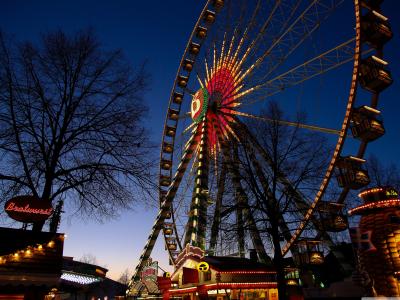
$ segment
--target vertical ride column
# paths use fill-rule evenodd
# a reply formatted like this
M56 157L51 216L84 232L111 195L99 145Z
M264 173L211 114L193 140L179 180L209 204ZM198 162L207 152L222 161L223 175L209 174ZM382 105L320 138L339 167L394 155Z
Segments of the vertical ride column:
M195 246L205 250L206 246L206 237L207 215L208 182L209 164L208 146L207 123L206 114L200 124L200 139L197 158L197 163L194 187L186 231L185 238L185 246L188 242L193 246Z

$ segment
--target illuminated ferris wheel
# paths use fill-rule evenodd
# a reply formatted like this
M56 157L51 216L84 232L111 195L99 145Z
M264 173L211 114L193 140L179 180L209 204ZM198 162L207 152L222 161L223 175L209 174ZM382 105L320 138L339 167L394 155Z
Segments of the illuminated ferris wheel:
M184 51L172 89L165 121L161 146L159 183L160 209L132 280L137 280L143 265L150 255L159 233L163 233L171 264L187 243L200 248L210 255L244 255L248 249L255 249L261 262L269 258L268 232L259 221L262 217L244 180L241 168L246 153L246 166L254 172L254 179L268 196L271 188L268 184L268 170L272 169L277 178L276 185L287 195L290 212L279 215L279 228L283 255L298 249L302 241L310 241L312 248L314 240L304 239L305 232L312 232L316 237L330 239L326 232L337 232L348 228L340 209L349 190L361 188L369 183L368 173L362 167L366 145L384 134L383 123L377 108L379 94L393 82L383 57L383 45L393 36L388 21L379 9L382 1L298 0L265 1L231 0L208 0L200 14ZM315 136L328 135L327 144L331 144L330 159L317 184L311 189L304 189L295 183L291 173L276 166L274 159L260 140L257 131L259 124L270 124L297 129L318 131ZM288 119L272 118L262 113L270 101L278 102ZM310 119L306 124L292 121L298 110L306 111ZM325 197L331 185L340 186L340 195L334 201Z

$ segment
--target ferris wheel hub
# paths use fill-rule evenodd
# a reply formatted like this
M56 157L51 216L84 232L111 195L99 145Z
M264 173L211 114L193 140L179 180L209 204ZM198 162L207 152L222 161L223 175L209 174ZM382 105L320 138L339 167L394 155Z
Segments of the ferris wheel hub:
M191 106L191 116L192 118L195 123L199 123L205 114L206 114L209 100L209 94L206 88L200 88L194 95L192 99Z
M210 108L214 113L221 107L221 103L223 99L223 94L219 91L214 91L210 96L209 98Z

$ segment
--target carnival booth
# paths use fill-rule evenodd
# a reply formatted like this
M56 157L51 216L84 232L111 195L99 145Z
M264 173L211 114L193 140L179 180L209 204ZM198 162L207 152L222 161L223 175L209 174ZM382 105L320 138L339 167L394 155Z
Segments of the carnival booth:
M250 259L234 257L205 256L203 251L199 248L187 245L185 249L178 256L175 272L169 277L159 278L159 287L163 295L163 299L170 299L170 298L191 300L198 299L212 299L221 300L228 299L232 300L269 299L273 300L278 299L278 294L276 276L276 272L266 265Z
M349 211L349 215L361 215L359 226L351 229L350 232L353 244L359 258L359 270L368 274L370 285L378 295L390 297L400 296L400 212L399 208L400 204L399 194L397 190L389 186L365 189L358 196L363 199L364 204L354 208Z
M0 276L0 299L20 299L31 300L53 298L58 289L61 273L64 239L64 234L53 232L39 232L31 230L27 230L27 224L46 221L53 213L53 209L50 202L42 200L32 195L23 195L12 198L5 202L4 210L11 218L24 224L21 229L9 228L0 228Z
M57 290L61 274L64 235L59 233L37 232L26 230L7 228L0 228L0 239L3 241L0 245L0 299L44 299L46 295L50 296Z

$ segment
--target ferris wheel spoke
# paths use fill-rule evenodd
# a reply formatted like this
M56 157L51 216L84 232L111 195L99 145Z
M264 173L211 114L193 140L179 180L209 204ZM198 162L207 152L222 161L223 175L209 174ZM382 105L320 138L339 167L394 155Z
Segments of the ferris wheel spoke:
M286 192L290 193L295 201L296 205L299 209L304 211L308 209L309 205L305 198L292 184L282 171L277 170L277 180L286 187ZM248 129L245 124L241 123L242 130L246 132L246 136L248 137L252 144L252 145L263 158L268 165L272 168L274 164L273 160L265 150L258 142L257 140Z
M354 56L354 47L355 37L349 40L315 57L271 79L266 82L249 88L233 96L236 102L240 98L241 98L257 91L260 91L260 96L256 97L249 97L247 102L242 101L238 106L251 105L255 103L266 99L288 88L302 83L314 77L325 73L353 60ZM363 53L366 54L372 51L371 48Z
M313 0L311 3L278 38L276 38L267 50L255 60L255 62L244 71L240 79L242 81L264 62L265 59L270 57L274 50L281 45L289 45L288 49L297 48L307 37L311 35L314 30L318 28L320 23L329 16L329 15L337 6L343 2L343 0Z
M202 88L204 88L204 84L198 73L199 72L196 72L196 76L197 80L201 87Z
M244 198L240 196L236 190L235 195L236 204L235 202L235 208L236 216L236 226L235 230L237 234L238 242L238 248L240 257L244 257L245 253L245 228L243 208L244 210L243 203ZM216 134L220 139L219 143L222 151L224 161L228 171L230 170L230 166L234 163L230 159L230 155L229 150L223 138L221 138L221 134ZM235 182L235 178L232 178L235 187L239 187ZM217 127L216 130L218 133L221 127Z
M182 249L181 240L178 234L177 224L175 215L173 213L171 214L172 226L173 231L175 234L175 236L178 247L180 250ZM170 208L170 212L173 212L174 210L174 205L171 201ZM167 245L167 237L168 236L164 235L164 240ZM170 258L172 258L171 255L170 253ZM165 224L164 225L165 227Z
M215 253L216 246L220 227L221 217L221 211L222 201L223 195L225 191L226 167L224 163L223 162L222 168L218 182L218 186L217 191L216 200L213 218L213 222L211 227L211 231L210 244L209 251L210 255L214 255Z
M230 166L228 169L231 173L233 185L235 189L235 199L236 211L238 239L239 249L239 256L244 258L245 254L245 234L244 213L246 200L245 195L241 186L240 185L240 177L232 172L232 168L235 168L237 171L237 162L233 159L229 162ZM231 154L228 152L228 148L225 146L226 151L224 153L225 156L230 158ZM238 149L234 146L233 153Z
M256 37L251 41L249 45L244 52L241 58L235 65L234 70L238 70L242 66L253 51L255 52L260 45L259 40L265 36L271 23L279 20L282 25L281 27L281 31L285 29L288 23L300 4L301 0L293 4L293 2L285 3L287 1L276 1L270 13L256 35ZM272 40L276 38L273 34L269 34L271 35L270 39ZM287 18L286 12L290 12Z
M233 156L231 160L230 156L231 156L227 147L228 146L222 146L223 155L225 160L227 164L227 170L231 175L233 184L235 189L235 193L237 197L237 213L239 217L243 217L246 223L246 227L249 228L249 232L254 246L259 256L261 261L266 262L271 260L267 254L264 247L260 234L253 216L249 208L249 201L247 196L240 182L240 175L238 172L238 164L237 149L233 148ZM244 221L243 224L238 224L239 234L243 236L239 236L240 249L244 243L244 233L240 225L244 226ZM224 144L224 141L221 141L221 144ZM238 222L242 221L239 218Z
M255 8L249 21L245 28L244 32L239 42L235 52L233 56L233 61L236 61L242 46L247 38L249 31L255 24L256 17L261 7L261 1L259 0L257 2L256 8Z
M263 116L259 116L232 110L224 109L223 114L231 117L236 116L234 115L239 116L246 117L246 118L259 120L263 122L270 123L275 123L280 125L293 127L311 130L313 131L317 131L325 133L337 135L340 134L340 130L339 130L328 128L321 127L312 125L300 123L301 122L294 122L283 120L277 120Z
M296 3L292 8L290 4L285 5L284 1L276 1L269 15L261 27L255 38L251 42L249 46L242 57L242 59L239 63L241 66L243 63L254 48L256 48L255 46L261 45L258 43L261 38L265 36L271 23L276 21L277 22L281 22L282 26L280 27L282 31L285 27L290 18L286 18L286 13L283 11L291 11L290 15L292 15L296 10L301 1L301 0ZM266 38L273 40L273 36L270 34L271 36ZM285 19L287 21L281 21Z
M236 196L239 194L235 193L235 197L236 203L235 202L236 211L235 209L236 215L236 226L234 230L236 231L237 235L239 255L240 257L244 257L245 253L245 233L244 226L243 211L241 205L238 204L242 200ZM228 171L230 170L229 166L232 162L229 160L230 154L224 138L222 138L221 130L223 130L222 126L216 126L214 127L217 136L219 140L220 147L223 156L223 160ZM225 133L224 136L226 139L229 138L227 133Z
M306 199L306 198L290 181L281 170L277 170L277 181L281 183L285 188L284 192L289 194L292 198L296 207L299 211L304 212L308 211L310 207L310 203ZM250 140L252 145L263 158L268 165L272 168L274 164L272 159L265 150L258 142L256 138L254 137L245 124L244 124L239 121L237 121L241 129ZM310 215L310 219L316 230L321 233L328 243L332 241L328 233L320 231L319 221L314 215Z
M264 204L266 205L265 210L268 218L270 219L275 216L281 233L286 240L286 241L290 241L291 237L291 233L289 228L282 214L281 210L272 209L275 207L278 207L279 205L278 201L273 194L268 184L268 181L256 157L253 149L247 143L243 143L243 148L247 153L254 168L257 176L261 185L263 190L263 194L266 195L266 199L268 199ZM297 248L292 246L292 254L297 252ZM273 217L271 213L275 215Z
M175 219L174 221L175 216L179 217L180 219L179 213L185 209L184 204L185 206L185 196L187 195L188 191L191 186L194 175L194 172L191 170L186 181L187 181L184 187L180 193L175 196L175 200L176 204L171 210L173 212L172 217L173 217L173 221L175 224ZM180 236L177 240L182 240Z
M295 2L289 1L289 3L284 3L287 1L276 1L274 6L272 9L270 15L266 19L265 23L263 24L255 38L253 39L248 47L242 56L241 60L237 64L236 68L241 67L245 62L252 52L257 53L257 49L260 47L260 43L258 43L260 38L268 39L272 41L277 39L287 28L294 15L302 1L302 0ZM280 30L276 33L269 33L267 29L272 22L277 23Z
M198 133L197 128L192 130L192 134L186 144L179 164L172 182L170 188L167 193L166 198L167 199L171 198L171 200L176 197L176 194L178 190L184 174L185 173L190 162L192 157L195 156L195 161L197 157L196 150L198 145L196 144L195 137ZM179 234L174 221L174 227L176 239L179 249L182 249L181 238ZM189 178L192 173L192 170L190 170ZM172 214L173 219L175 214ZM171 257L172 261L174 259Z
M182 135L189 131L189 130L193 130L193 129L197 124L193 122L194 123L192 123L186 128L182 131ZM186 113L185 116L187 115Z
M242 71L240 71L242 65L251 51L263 35L268 26L275 15L277 11L283 12L288 10L290 11L289 18L283 18L281 15L283 27L281 30L284 29L298 7L301 1L294 3L283 3L286 1L277 1L268 18L261 28L256 37L251 42L239 60L238 57L244 43L247 39L248 32L254 25L255 18L260 8L260 1L258 1L257 5L252 14L251 18L247 24L242 24L245 29L243 35L239 37L239 30L241 21L235 28L229 44L228 49L225 56L225 48L227 35L225 31L222 43L219 58L215 40L212 45L213 50L212 53L206 53L205 62L205 67L206 77L208 84L207 88L212 90L217 88L225 95L235 93L244 86L240 83L243 81ZM212 76L212 74L219 70L221 66L224 66L231 70L236 82L233 87L226 84L226 81L215 82L218 76ZM209 68L208 63L207 56L210 56L213 62L213 66ZM238 40L236 48L235 46L236 40ZM220 85L225 85L224 88Z
M282 39L280 43L275 46L275 50L272 50L268 58L268 63L267 72L261 77L261 81L264 81L269 78L272 73L287 60L290 55L308 38L319 28L322 22L330 16L343 1L344 0L338 0L330 5L328 4L325 8L322 1L316 5L316 9L315 14L311 13L310 16L305 16L300 20L303 22L304 30L303 36L299 33L297 29L293 29L293 33L287 35L287 37ZM322 6L323 10L326 10L321 12L317 10L318 5Z
M207 119L203 116L200 126L200 134L199 151L197 156L198 160L198 165L196 171L195 180L193 188L192 200L190 206L190 214L186 229L184 244L188 244L205 249L206 230L207 202L208 180L209 163L208 158L208 152Z
M164 199L161 204L159 213L157 216L152 229L146 243L143 251L139 258L139 262L132 277L132 280L135 281L140 278L140 272L150 255L157 239L159 233L162 228L162 225L167 215L170 211L172 201L176 193L184 173L189 162L192 156L193 148L195 144L195 140L196 130L193 130L192 134L186 144L183 156L181 162L178 167L169 189L166 194Z
M208 64L207 58L205 58L204 61L206 76L206 82L210 82L210 74L211 72L209 67Z

